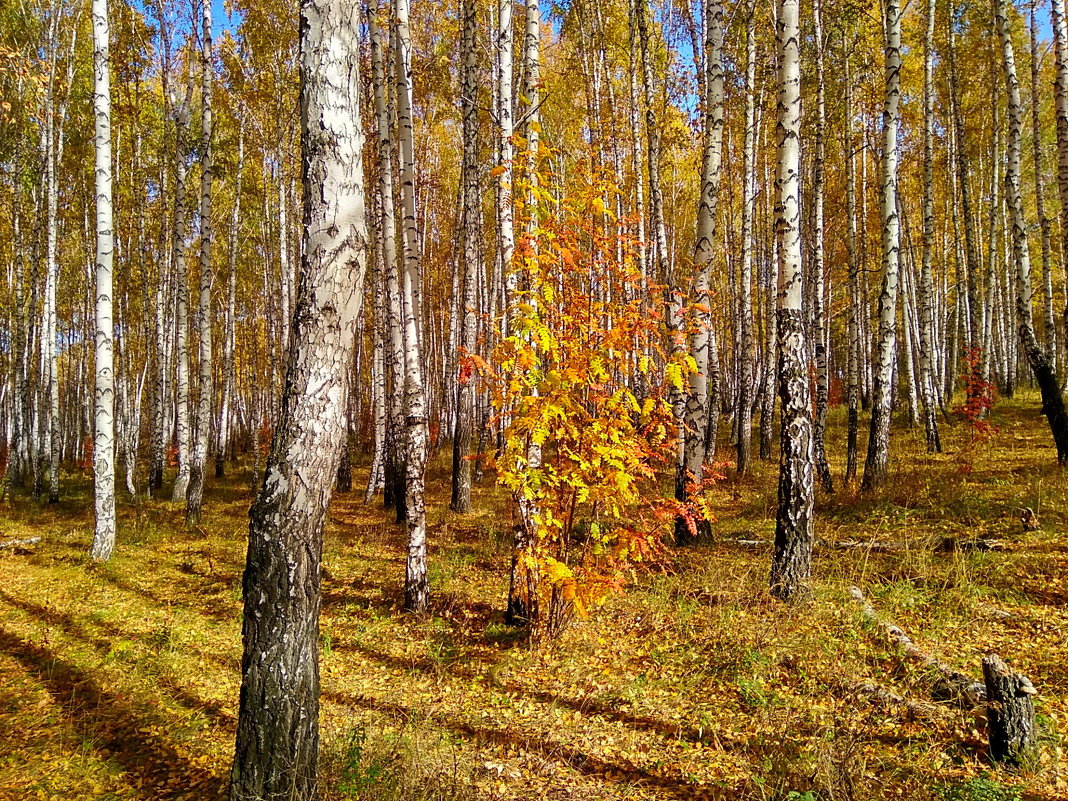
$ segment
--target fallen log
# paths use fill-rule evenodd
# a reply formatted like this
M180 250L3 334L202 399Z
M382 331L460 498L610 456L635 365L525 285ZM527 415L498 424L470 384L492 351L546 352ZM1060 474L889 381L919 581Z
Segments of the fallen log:
M0 550L8 548L15 548L28 546L36 544L40 542L42 538L40 536L30 537L31 538L13 539L0 543Z
M909 719L925 719L933 717L937 712L937 707L927 702L908 699L886 688L871 682L860 682L852 686L853 693L866 699L874 705L886 708L894 708L902 710Z
M936 671L941 675L932 688L932 698L941 701L955 701L964 706L975 706L986 700L986 685L976 681L947 664L928 654L916 645L901 628L881 618L859 588L854 586L850 590L850 595L861 607L862 613L866 620L882 628L890 638L898 643L907 657L929 669Z
M842 541L816 540L815 547L820 549L865 550L876 552L895 552L913 550L929 550L941 553L957 551L993 551L1004 550L1005 546L1000 540L992 538L966 538L946 537L933 542L925 541L864 541L848 540ZM755 547L770 546L774 544L774 540L746 539L737 539L736 544L745 547Z

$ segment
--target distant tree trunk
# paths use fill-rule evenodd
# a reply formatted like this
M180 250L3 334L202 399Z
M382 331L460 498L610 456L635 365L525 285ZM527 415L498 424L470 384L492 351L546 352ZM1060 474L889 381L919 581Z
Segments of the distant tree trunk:
M1039 80L1041 61L1039 53L1039 36L1036 15L1038 0L1031 0L1029 18L1031 76L1032 149L1034 165L1035 193L1036 210L1040 229L1043 293L1044 331L1045 348L1052 366L1056 371L1058 354L1054 304L1051 250L1051 222L1045 210L1044 193L1044 175L1041 138Z
M244 117L238 121L238 146L235 177L234 204L231 217L228 267L229 271L224 337L224 368L222 394L218 417L215 453L215 478L222 478L225 473L225 459L231 443L231 422L233 397L235 384L236 320L236 292L237 262L239 246L239 231L241 224L241 198L244 161Z
M935 382L932 368L934 344L933 285L932 270L935 228L934 224L933 141L935 91L933 80L934 70L935 0L928 0L924 50L924 160L923 183L923 241L922 262L919 286L919 339L920 395L923 411L927 450L932 453L942 452L937 421Z
M512 306L518 285L516 272L512 264L515 244L513 201L514 150L512 140L514 128L512 83L513 61L513 0L498 0L498 28L496 34L497 66L497 119L499 126L499 147L498 182L500 198L498 244L505 288L504 311L506 336L511 336Z
M956 143L954 151L961 201L961 207L965 244L965 262L967 277L967 300L970 312L968 319L968 341L970 347L978 347L981 324L978 296L979 261L971 199L970 184L971 172L965 140L963 116L958 79L955 39L956 16L955 0L950 0L948 14L948 45L951 112Z
M280 280L279 291L281 326L281 336L280 351L283 355L288 353L292 326L292 270L289 253L289 226L288 205L286 193L285 164L285 151L279 141L277 156L278 243L279 273Z
M196 416L194 447L191 461L186 513L186 525L192 527L199 523L203 499L205 475L210 435L213 394L212 355L212 314L211 291L213 281L211 251L213 236L211 195L213 171L212 138L212 78L215 70L212 61L211 2L202 2L201 101L202 105L201 134L200 252L199 303L199 392Z
M714 347L711 286L716 237L716 221L722 171L722 145L724 122L724 84L722 55L723 37L723 6L719 0L708 0L706 7L706 28L705 61L707 73L703 83L707 93L702 104L704 112L704 147L694 263L696 272L694 305L690 351L697 368L689 377L689 389L685 410L684 459L676 479L676 499L688 501L694 491L698 492L707 455L706 441L715 436L709 411L711 369L718 360L713 355ZM679 545L691 542L694 538L683 518L676 521L676 540ZM710 522L702 519L698 524L698 535L710 534Z
M335 481L336 487L336 491L340 493L349 493L352 489L352 468L350 451L351 433L351 427L348 421L350 415L346 414L345 432L343 437L340 456Z
M464 57L461 81L461 93L463 140L463 282L461 344L464 359L476 355L477 341L477 292L479 279L481 202L478 157L478 111L477 12L474 0L463 0L461 49ZM472 446L476 400L476 381L468 361L460 361L457 379L457 408L453 447L451 510L455 512L466 513L471 511L472 474L470 455Z
M95 529L90 555L94 561L107 561L114 548L116 531L115 508L115 386L113 346L114 328L112 315L114 232L112 197L111 110L108 7L107 0L92 0L92 17L94 52L95 182L96 208L96 259L95 272L96 294L95 373L95 410L93 451L94 473Z
M58 183L57 170L61 164L64 145L63 127L65 122L72 83L77 27L72 33L67 73L66 94L56 107L56 90L59 55L59 28L61 14L56 10L52 16L48 37L49 74L46 82L44 118L42 139L45 168L45 286L40 345L41 379L43 396L38 407L38 463L48 460L48 502L59 502L59 474L61 455L61 436L59 400L59 350L57 338L57 292L59 280L58 243ZM42 474L38 468L35 480L34 496L40 496Z
M777 202L778 295L779 393L781 401L781 447L775 544L770 580L771 594L783 600L795 599L804 592L811 572L814 484L813 437L802 290L800 223L800 138L801 126L799 0L779 0L777 38L780 61L780 88L778 106L778 172L776 178Z
M816 391L813 436L813 446L816 469L823 492L833 492L833 480L826 455L825 442L826 420L829 388L828 381L827 329L824 310L826 292L823 235L824 226L826 106L825 100L824 35L820 0L814 0L813 8L816 61L817 93L816 103L817 109L816 130L814 139L813 212L814 228L812 245L814 286L812 291L813 303L813 347L816 365Z
M1068 19L1066 19L1064 0L1051 0L1051 12L1054 43L1055 104L1058 164L1057 179L1061 211L1061 252L1062 268L1068 276ZM1066 297L1066 305L1062 315L1062 322L1065 328L1065 340L1068 344L1068 297Z
M1024 211L1021 188L1021 163L1023 112L1009 23L1006 14L1005 0L996 0L996 22L1002 50L1002 60L1007 84L1009 131L1005 182L1006 194L1011 216L1013 256L1016 266L1016 321L1020 341L1042 395L1044 413L1047 417L1057 449L1059 464L1068 463L1068 419L1060 386L1049 357L1039 343L1034 331L1032 313L1032 291L1026 217Z
M756 70L757 58L755 1L746 6L746 24L745 123L743 153L743 202L741 232L742 248L739 282L740 322L740 368L737 409L738 419L737 472L739 476L747 474L751 460L753 402L756 347L753 329L753 307L752 276L754 241L753 230L756 184L755 140L756 136Z
M384 504L396 506L397 522L405 522L405 492L406 474L403 441L405 431L404 384L405 380L402 307L399 289L394 194L391 117L386 97L386 71L383 47L383 33L378 23L380 3L372 1L368 10L372 60L372 80L374 88L379 165L379 187L380 233L382 242L385 303L388 313L382 324L388 323L386 342L386 356L389 378L389 389L385 471Z
M301 148L303 153L304 245L286 385L264 481L250 513L249 546L244 578L242 685L230 793L231 801L312 801L317 798L320 571L323 530L345 427L345 407L356 322L360 312L366 246L362 157L363 138L359 108L359 26L351 5L337 0L305 0L301 7Z
M881 195L883 282L879 302L879 337L872 403L872 418L862 488L868 492L884 483L888 473L890 428L893 406L892 399L897 351L896 322L899 284L900 224L897 200L899 145L898 141L901 55L900 49L901 27L901 10L898 0L888 0L886 7L885 41L886 87L883 120L883 160Z
M416 213L411 61L411 42L409 28L408 0L395 0L395 63L398 111L403 241L404 252L403 301L406 423L407 433L406 464L406 506L409 538L405 582L405 609L414 612L425 612L429 601L424 483L424 474L428 451L428 428L419 327L417 322L419 287L421 283L421 258Z
M377 490L384 489L387 455L386 445L388 421L385 342L387 333L385 325L386 311L383 281L383 255L382 232L375 230L381 217L381 204L378 195L374 193L372 219L377 225L368 227L373 247L369 256L372 260L371 281L373 295L374 323L372 334L373 346L371 372L371 404L374 421L374 444L364 502L369 504Z
M30 360L29 351L30 338L28 328L30 316L26 306L25 282L26 276L25 244L21 228L22 188L19 179L22 173L21 151L16 150L11 178L13 203L12 218L12 243L14 251L13 295L14 309L13 349L11 362L12 378L12 423L11 464L8 477L7 488L10 498L16 486L22 486L29 463L29 452L30 438L28 428L30 416L27 366Z
M845 150L845 182L847 229L847 245L849 269L849 305L847 331L847 438L845 480L847 484L855 482L857 466L858 409L860 396L861 326L860 316L862 312L858 239L854 156L855 152L855 138L853 126L852 80L850 53L851 46L843 35Z
M632 166L635 187L634 192L638 265L642 283L641 291L647 291L648 281L648 252L642 142L640 126L640 103L637 78L639 70L637 20L635 5L640 0L628 0L628 47L629 63L628 77L630 134L632 150ZM639 395L646 390L639 386Z
M190 122L190 107L193 91L194 71L190 65L185 98L176 109L176 169L174 238L176 295L176 328L175 353L177 371L175 393L179 466L172 493L172 502L186 502L191 466L190 393L190 378L188 332L189 327L187 259L187 212L186 183L187 174L185 161Z
M151 332L154 360L152 379L152 419L150 437L150 448L148 486L148 494L153 497L162 491L166 457L167 383L168 371L167 336L164 323L167 300L167 286L171 271L171 246L174 239L167 234L167 215L160 210L158 248L163 257L159 260L156 285L151 292ZM168 32L161 27L162 57L160 78L164 107L162 133L164 145L166 143L167 121L173 116L171 107L172 93L169 80L171 58ZM162 147L159 168L159 184L161 197L166 196L166 170ZM164 19L161 0L157 0L157 7L160 19ZM149 314L147 302L145 314Z

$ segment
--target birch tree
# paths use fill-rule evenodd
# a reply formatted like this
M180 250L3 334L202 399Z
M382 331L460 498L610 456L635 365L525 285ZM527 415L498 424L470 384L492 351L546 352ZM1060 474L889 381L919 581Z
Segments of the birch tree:
M113 349L114 327L112 315L114 232L112 197L111 111L108 0L93 0L92 11L94 83L93 100L95 127L96 262L95 266L96 304L94 423L94 486L95 530L90 555L94 561L108 561L114 548L116 531L115 508L115 390Z
M403 348L404 324L402 318L398 270L394 197L392 124L386 94L387 89L383 33L379 24L380 3L373 1L368 8L369 32L371 42L372 80L374 89L378 162L378 209L380 220L379 228L382 246L385 308L387 312L379 324L385 327L386 359L389 377L387 435L384 498L386 505L396 505L397 522L404 522L406 505L405 496L406 474L404 452L405 419L404 408L405 369Z
M227 301L224 328L224 357L223 380L216 432L215 457L215 477L220 478L224 477L226 456L231 444L231 421L235 382L237 261L239 248L239 233L242 219L241 210L242 181L245 157L245 125L243 115L238 124L238 143L234 184L234 201L230 220L228 268Z
M902 13L898 0L887 0L885 8L885 71L886 81L882 144L883 148L881 187L882 251L883 282L879 300L879 332L873 389L871 425L862 486L863 490L873 490L884 482L888 473L893 384L897 357L897 307L899 284L900 228L897 194L899 150L898 133L900 118L901 21Z
M800 216L800 109L799 0L778 0L777 42L779 54L779 98L777 107L778 169L776 177L778 273L777 323L779 356L779 393L781 404L781 444L775 541L770 583L772 594L783 600L793 600L803 593L811 573L814 485L813 436L802 291Z
M1008 132L1005 189L1010 214L1012 241L1012 254L1016 270L1016 324L1020 342L1042 395L1043 412L1046 416L1057 448L1058 462L1063 466L1068 460L1068 419L1060 386L1049 355L1042 347L1035 334L1033 323L1030 257L1027 236L1027 221L1024 210L1021 186L1021 173L1023 125L1023 111L1019 81L1017 74L1006 0L996 0L995 13L1008 99Z
M1044 189L1044 176L1041 134L1039 80L1041 61L1039 53L1039 36L1036 12L1038 0L1031 0L1029 14L1032 145L1034 172L1036 215L1039 225L1042 273L1043 329L1045 350L1054 368L1057 366L1057 341L1054 305L1053 278L1051 251L1051 222L1045 210Z
M308 801L317 798L319 672L318 653L322 535L345 428L345 407L354 335L360 310L366 249L360 105L358 8L340 0L304 0L301 5L301 135L304 216L301 270L283 400L264 480L252 509L244 585L242 681L230 798L234 801L269 799Z
M423 375L422 352L417 319L417 297L421 280L421 257L416 212L413 115L412 102L411 45L408 0L395 0L395 74L397 95L404 265L402 301L404 329L405 401L407 438L406 449L406 517L409 536L405 578L405 609L414 612L424 612L429 602L424 475L429 446L427 409Z
M477 15L474 0L464 0L462 11L462 50L461 96L463 143L462 229L464 274L463 279L461 346L463 358L476 355L477 337L477 294L479 275L479 243L481 207L478 154L478 112L477 105L478 79L476 38L477 30ZM476 402L475 381L468 361L464 358L460 363L457 378L457 406L453 448L451 510L465 514L471 510L472 473L470 455L472 443Z
M852 76L848 37L843 33L844 103L844 140L847 248L849 277L849 307L847 329L848 348L846 388L847 398L847 433L845 483L855 482L857 466L857 442L859 415L861 356L861 304L855 168L855 137L853 123Z
M706 441L715 438L715 415L709 415L710 395L715 396L714 386L717 378L711 369L719 360L712 357L716 347L710 292L716 240L716 220L722 170L722 145L724 121L723 34L723 8L720 0L708 0L706 7L705 85L707 94L704 100L704 147L694 263L696 274L690 351L697 367L690 375L685 414L684 457L676 488L676 498L685 501L700 484L707 455ZM681 545L692 539L685 521L676 521L676 539ZM700 521L699 528L709 529L708 521Z
M936 395L932 364L934 344L933 292L934 288L932 273L935 235L933 170L934 166L933 140L934 136L934 104L935 100L934 71L935 0L928 0L924 46L923 184L923 226L922 261L919 285L919 342L920 394L923 411L926 440L928 452L942 452L937 420Z
M754 371L756 359L756 347L753 329L753 222L755 207L756 181L755 144L756 132L756 78L757 56L756 27L756 0L750 0L746 7L745 120L742 172L742 199L741 244L742 249L739 282L740 308L740 367L737 406L738 422L737 471L740 476L748 472L751 460Z
M1061 262L1063 271L1068 275L1068 226L1068 19L1066 19L1064 0L1051 0L1051 19L1054 44L1055 108L1057 151L1057 180L1061 215ZM1068 343L1068 298L1066 298L1066 306L1062 313L1065 343Z
M212 60L212 21L211 2L201 2L202 12L201 91L201 144L200 239L199 260L200 264L198 321L199 325L199 390L186 512L186 526L196 526L199 522L203 498L213 399L212 349L212 329L213 325L211 295L213 279L211 256L211 248L213 237L211 196L213 172L212 139L212 82L214 71Z
M813 0L813 11L816 66L816 128L814 140L812 203L813 227L812 258L813 288L813 347L816 371L813 447L816 469L823 491L833 493L833 480L826 456L825 437L829 387L827 343L827 330L824 310L825 300L824 217L826 109L825 90L824 37L821 0Z
M184 99L179 103L175 97L171 102L175 116L176 138L176 168L173 243L175 266L175 321L176 333L175 344L176 376L175 383L176 429L178 444L178 470L172 490L172 502L186 502L190 477L191 457L189 336L189 294L187 269L188 245L187 240L188 230L187 171L186 162L195 71L191 62L187 67L188 78ZM188 57L192 60L192 49Z

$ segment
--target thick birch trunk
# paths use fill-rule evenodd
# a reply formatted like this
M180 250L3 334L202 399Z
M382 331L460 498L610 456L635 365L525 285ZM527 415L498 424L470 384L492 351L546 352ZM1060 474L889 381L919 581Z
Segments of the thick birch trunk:
M1039 37L1036 14L1037 0L1031 0L1029 17L1032 143L1034 170L1036 210L1040 231L1042 270L1044 332L1044 345L1052 366L1056 371L1058 350L1057 344L1058 340L1055 320L1051 249L1051 222L1045 211L1044 190L1044 175L1041 138L1039 80L1041 61L1039 53Z
M780 89L778 106L777 239L779 268L777 305L779 358L779 393L781 401L781 446L775 545L770 580L771 594L783 600L792 600L804 593L811 571L814 487L813 438L802 292L800 221L800 98L799 0L779 0L777 34L780 62Z
M323 528L345 428L345 407L356 322L360 312L366 246L362 158L363 137L359 109L359 28L356 8L339 0L305 1L301 8L301 141L303 154L304 247L285 392L264 481L250 513L249 545L244 580L242 680L235 755L230 787L231 801L310 801L317 798L320 571Z
M92 0L92 17L94 52L95 184L96 214L96 261L95 268L96 302L94 422L94 442L93 447L95 530L90 555L94 561L107 561L115 546L115 386L113 344L114 328L112 315L114 231L112 199L111 112L108 8L107 0Z

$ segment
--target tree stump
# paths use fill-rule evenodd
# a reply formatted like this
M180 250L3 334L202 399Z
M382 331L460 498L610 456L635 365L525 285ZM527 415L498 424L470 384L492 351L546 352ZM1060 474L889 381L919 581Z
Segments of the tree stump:
M1001 658L994 653L983 658L983 672L987 693L990 754L992 760L1014 766L1019 766L1026 755L1034 746L1036 733L1034 704L1032 698L1037 692L1030 680L1021 674L1012 672Z

